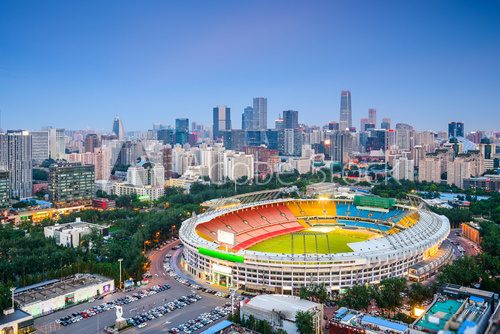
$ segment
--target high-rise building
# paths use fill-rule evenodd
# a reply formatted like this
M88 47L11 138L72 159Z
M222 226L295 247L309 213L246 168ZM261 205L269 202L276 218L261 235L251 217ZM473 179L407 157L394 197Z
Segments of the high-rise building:
M228 150L224 152L223 159L223 171L224 178L228 178L229 180L234 181L238 180L243 177L251 180L254 176L254 157L250 154L246 154L242 152L236 152Z
M117 115L114 119L112 129L112 131L116 136L118 140L125 140L125 133L123 124L121 120Z
M182 145L188 143L189 139L189 119L187 118L179 118L175 120L175 142Z
M296 155L295 148L295 133L294 129L285 129L283 130L284 138L284 154L288 156L291 156Z
M360 121L360 127L359 131L361 132L370 130L375 128L375 123L373 123L368 119L370 118L361 118Z
M441 169L442 163L440 157L435 155L429 155L419 162L419 171L418 175L419 179L419 182L431 182L439 184L441 181L442 167Z
M18 130L8 131L6 133L0 133L0 168L9 171L10 181L10 197L22 199L32 196L32 138L28 131Z
M335 122L336 121L332 121L328 123L328 129L334 131L338 131L340 128L339 123Z
M450 122L448 125L448 138L457 137L464 137L464 123L462 122Z
M247 106L244 110L243 114L242 115L242 129L245 130L252 130L255 128L254 125L254 112L253 107L249 106Z
M351 92L347 90L341 92L340 115L339 127L341 131L345 131L346 129L350 129L352 126L352 113L351 96Z
M265 143L266 139L266 133L265 131L257 130L253 130L249 131L246 131L245 136L246 136L245 141L247 146L259 146Z
M9 207L10 189L10 179L9 172L6 170L0 168L0 209L3 209Z
M52 202L57 206L63 206L76 203L81 204L90 203L95 193L95 169L93 165L83 165L80 163L75 163L62 162L51 165L49 169L49 195Z
M389 130L391 127L391 119L389 118L383 118L381 124L381 128L387 130Z
M492 170L494 167L494 144L493 146L488 138L483 138L480 143L479 146L479 150L481 154L482 158L484 162L484 166L485 170Z
M164 144L174 145L175 143L175 134L174 130L169 128L164 128L166 129L161 129L157 131L157 140L161 141Z
M218 106L213 108L213 139L215 140L220 139L221 135L220 131L226 131L231 130L231 125L230 108L226 106Z
M369 123L376 125L377 123L377 110L373 108L369 108L371 109L368 109L368 115Z
M165 173L165 179L167 180L171 178L172 178L172 147L168 146L162 149L162 163Z
M351 145L352 138L350 133L346 131L333 131L329 136L328 140L327 140L329 148L329 155L331 160L338 163L342 166L348 162L349 158L349 148Z
M280 130L284 129L285 125L284 124L284 120L281 116L275 120L275 128L276 130Z
M253 109L254 129L257 130L266 130L267 128L267 98L261 97L257 97L253 99Z
M399 149L406 150L410 150L413 145L413 140L414 128L410 125L403 123L397 123L396 126L396 145L397 145Z
M448 163L447 168L447 182L449 185L453 184L460 188L464 187L463 181L468 178L480 176L484 171L484 166L482 157L479 151L469 151L464 154L460 154L456 157L454 161Z
M31 131L30 133L32 137L32 158L34 163L39 164L45 160L49 158L49 131Z
M395 159L394 158L393 165L392 175L395 180L405 180L414 181L414 161L403 157Z
M383 151L387 150L389 141L388 131L380 129L374 129L370 130L370 135L367 139L366 144L366 149L369 153L370 151L383 150Z
M99 138L97 134L87 134L85 138L84 145L85 152L89 152L93 153L95 149L100 147L100 142Z
M177 118L175 121L175 129L176 131L185 132L189 132L189 119L187 118Z
M137 166L129 167L127 171L127 183L139 187L146 186L163 187L165 178L165 168L161 165L156 165L148 161L141 161Z
M65 134L65 130L63 129L49 128L49 154L52 159L57 160L66 159L65 150L65 142L66 138Z
M103 147L101 148L96 148L93 153L89 152L81 153L72 153L67 155L67 162L73 162L80 163L84 165L93 165L95 170L95 180L109 180L111 175L111 147Z
M294 110L285 110L284 112L283 110L283 115L284 129L297 129L298 127L298 111Z
M285 148L284 147L284 129L279 130L275 129L270 130L266 131L266 133L267 145L269 149L276 150L281 154L284 155Z

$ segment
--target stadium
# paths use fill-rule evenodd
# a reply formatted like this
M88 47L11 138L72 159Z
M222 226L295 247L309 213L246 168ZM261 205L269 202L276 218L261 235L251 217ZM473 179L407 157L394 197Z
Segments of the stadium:
M310 199L282 198L283 192L272 191L228 198L210 204L210 208L202 214L194 215L182 224L179 235L184 247L181 264L185 270L198 279L213 284L253 292L270 292L294 295L302 286L319 283L325 284L330 291L342 290L355 284L376 283L387 277L406 277L413 266L425 261L430 262L427 267L435 270L434 260L439 263L440 259L434 259L440 247L450 232L450 224L446 217L435 214L425 209L422 203L409 202L397 204L396 200L367 196L355 196L351 199L318 198Z

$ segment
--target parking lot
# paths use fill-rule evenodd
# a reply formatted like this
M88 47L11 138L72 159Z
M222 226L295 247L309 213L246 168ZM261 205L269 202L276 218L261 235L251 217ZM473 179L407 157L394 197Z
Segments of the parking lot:
M203 297L198 301L166 313L159 317L147 318L146 325L138 326L127 329L127 333L168 333L168 331L186 327L190 333L200 333L205 327L195 331L189 329L195 329L190 323L189 327L184 326L191 320L196 322L201 314L207 314L216 315L217 307L226 307L228 311L229 300L228 295L217 294L216 290L206 289L191 283L177 276L167 274L163 263L170 263L164 257L171 251L172 245L167 245L148 255L151 261L150 271L152 275L149 283L158 286L168 284L171 289L163 289L154 293L150 293L150 288L142 288L128 293L118 292L112 295L103 296L101 299L77 305L64 310L35 319L35 326L40 333L64 333L79 334L104 333L105 327L114 325L116 317L113 304L108 304L117 301L116 305L122 304L125 318L132 318L154 310L156 311L167 304L184 296L196 294ZM72 322L65 326L60 322L69 320ZM89 315L86 319L83 315L84 310ZM212 322L218 321L213 319L209 317ZM73 318L80 319L73 322ZM183 329L178 333L184 333Z
M68 326L78 322L84 319L91 318L99 314L113 309L117 306L121 306L129 304L134 302L140 299L148 297L156 294L163 291L170 289L169 284L165 284L161 286L154 286L151 288L130 294L120 298L106 302L100 304L80 311L76 311L58 319L54 321L63 326Z

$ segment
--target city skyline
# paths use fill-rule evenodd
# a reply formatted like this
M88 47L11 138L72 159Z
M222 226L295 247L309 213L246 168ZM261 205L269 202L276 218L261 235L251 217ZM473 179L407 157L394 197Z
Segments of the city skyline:
M89 2L72 5L32 2L33 12L26 13L19 2L5 2L0 5L0 40L8 52L0 54L0 105L3 129L16 128L37 129L49 124L56 127L107 130L110 118L118 115L126 125L127 131L149 129L153 123L173 124L175 117L185 117L203 124L211 124L211 111L214 105L226 105L231 108L233 120L239 120L245 107L252 105L252 97L260 96L268 98L268 127L283 110L299 110L301 123L322 125L339 119L340 90L352 91L352 116L355 127L371 107L377 109L379 116L414 125L418 129L434 128L430 124L444 124L435 130L444 130L449 120L462 120L472 129L497 130L500 80L498 59L500 55L498 3L469 4L465 2L394 3L381 6L368 3L320 2L313 5L297 2L286 6L281 2L266 3L258 2L242 6L221 2L212 6L187 4L173 6L154 2L147 8L137 8L129 2L105 5ZM92 15L92 25L87 20L87 15Z

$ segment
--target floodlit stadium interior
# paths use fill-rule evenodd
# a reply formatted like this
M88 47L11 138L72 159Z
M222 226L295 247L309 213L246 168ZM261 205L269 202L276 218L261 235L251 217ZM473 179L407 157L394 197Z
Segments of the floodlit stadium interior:
M192 217L183 223L179 234L184 246L182 264L189 273L199 279L218 285L252 291L261 291L292 294L308 283L324 283L330 290L340 290L359 283L375 283L387 277L402 276L407 277L410 267L435 255L451 229L447 218L430 212L421 206L397 204L396 200L365 196L355 196L353 200L341 199L268 199L215 208L203 214Z

